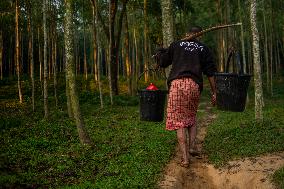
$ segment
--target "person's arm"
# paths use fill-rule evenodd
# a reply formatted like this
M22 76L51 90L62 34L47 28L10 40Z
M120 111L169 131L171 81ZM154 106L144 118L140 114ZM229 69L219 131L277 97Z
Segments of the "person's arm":
M216 89L215 80L214 76L210 76L212 77L208 77L209 83L210 83L211 91L211 102L214 107L216 104Z
M206 46L203 53L203 60L202 64L203 72L206 76L207 75L210 85L211 89L211 102L213 106L216 104L216 90L215 79L214 75L217 71L217 68L213 58L212 54L208 48Z

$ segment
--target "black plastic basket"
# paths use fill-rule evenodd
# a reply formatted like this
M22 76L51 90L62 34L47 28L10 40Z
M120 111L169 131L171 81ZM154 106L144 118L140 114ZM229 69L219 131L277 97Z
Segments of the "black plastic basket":
M159 122L163 121L164 115L165 102L166 100L167 90L151 90L141 89L143 90L138 89L138 82L143 75L146 71L156 71L151 69L150 69L145 71L144 71L139 77L137 81L137 91L139 96L140 104L140 120L144 121L148 121Z
M163 121L164 115L164 111L166 96L167 92L163 90L158 90L152 91L144 89L138 91L139 95L140 103L140 119L144 121L151 121L158 122Z
M249 74L244 74L243 71L243 67L241 64L238 54L237 55L237 64L239 68L239 73L215 73L217 96L217 108L221 110L227 111L240 112L244 111L246 103L246 101L247 93L251 77L251 75ZM231 52L227 62L226 68L226 72L228 72L228 65L230 61L230 59L233 53Z

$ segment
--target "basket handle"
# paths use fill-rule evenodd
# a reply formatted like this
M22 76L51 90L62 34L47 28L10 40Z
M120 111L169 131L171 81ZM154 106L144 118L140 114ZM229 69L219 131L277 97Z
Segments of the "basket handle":
M245 73L243 71L243 64L240 60L240 56L238 51L235 51L232 49L229 54L226 64L225 68L225 72L228 73L229 65L231 59L234 54L237 62L237 66L239 71L238 74L241 74Z

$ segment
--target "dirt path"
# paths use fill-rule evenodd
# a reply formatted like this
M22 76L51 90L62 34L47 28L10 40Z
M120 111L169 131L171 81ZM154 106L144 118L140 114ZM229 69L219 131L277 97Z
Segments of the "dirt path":
M284 165L284 152L267 155L254 158L247 158L229 162L227 166L219 169L214 168L214 166L208 163L207 158L204 154L200 158L192 157L191 158L190 168L183 168L178 164L181 158L180 150L176 150L176 155L168 164L165 169L163 180L160 181L159 186L163 189L271 189L276 187L270 182L270 177L274 171L278 169ZM202 150L202 145L207 131L207 127L216 117L210 110L210 108L206 108L207 115L202 120L198 120L198 125L197 146L199 150Z

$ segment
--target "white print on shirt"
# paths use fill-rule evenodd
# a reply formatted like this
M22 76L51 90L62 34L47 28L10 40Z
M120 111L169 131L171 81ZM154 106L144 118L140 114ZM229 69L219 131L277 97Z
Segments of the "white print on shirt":
M202 46L194 42L180 42L180 46L184 46L185 48L184 49L188 51L192 51L200 49L202 51L204 47L205 46Z

